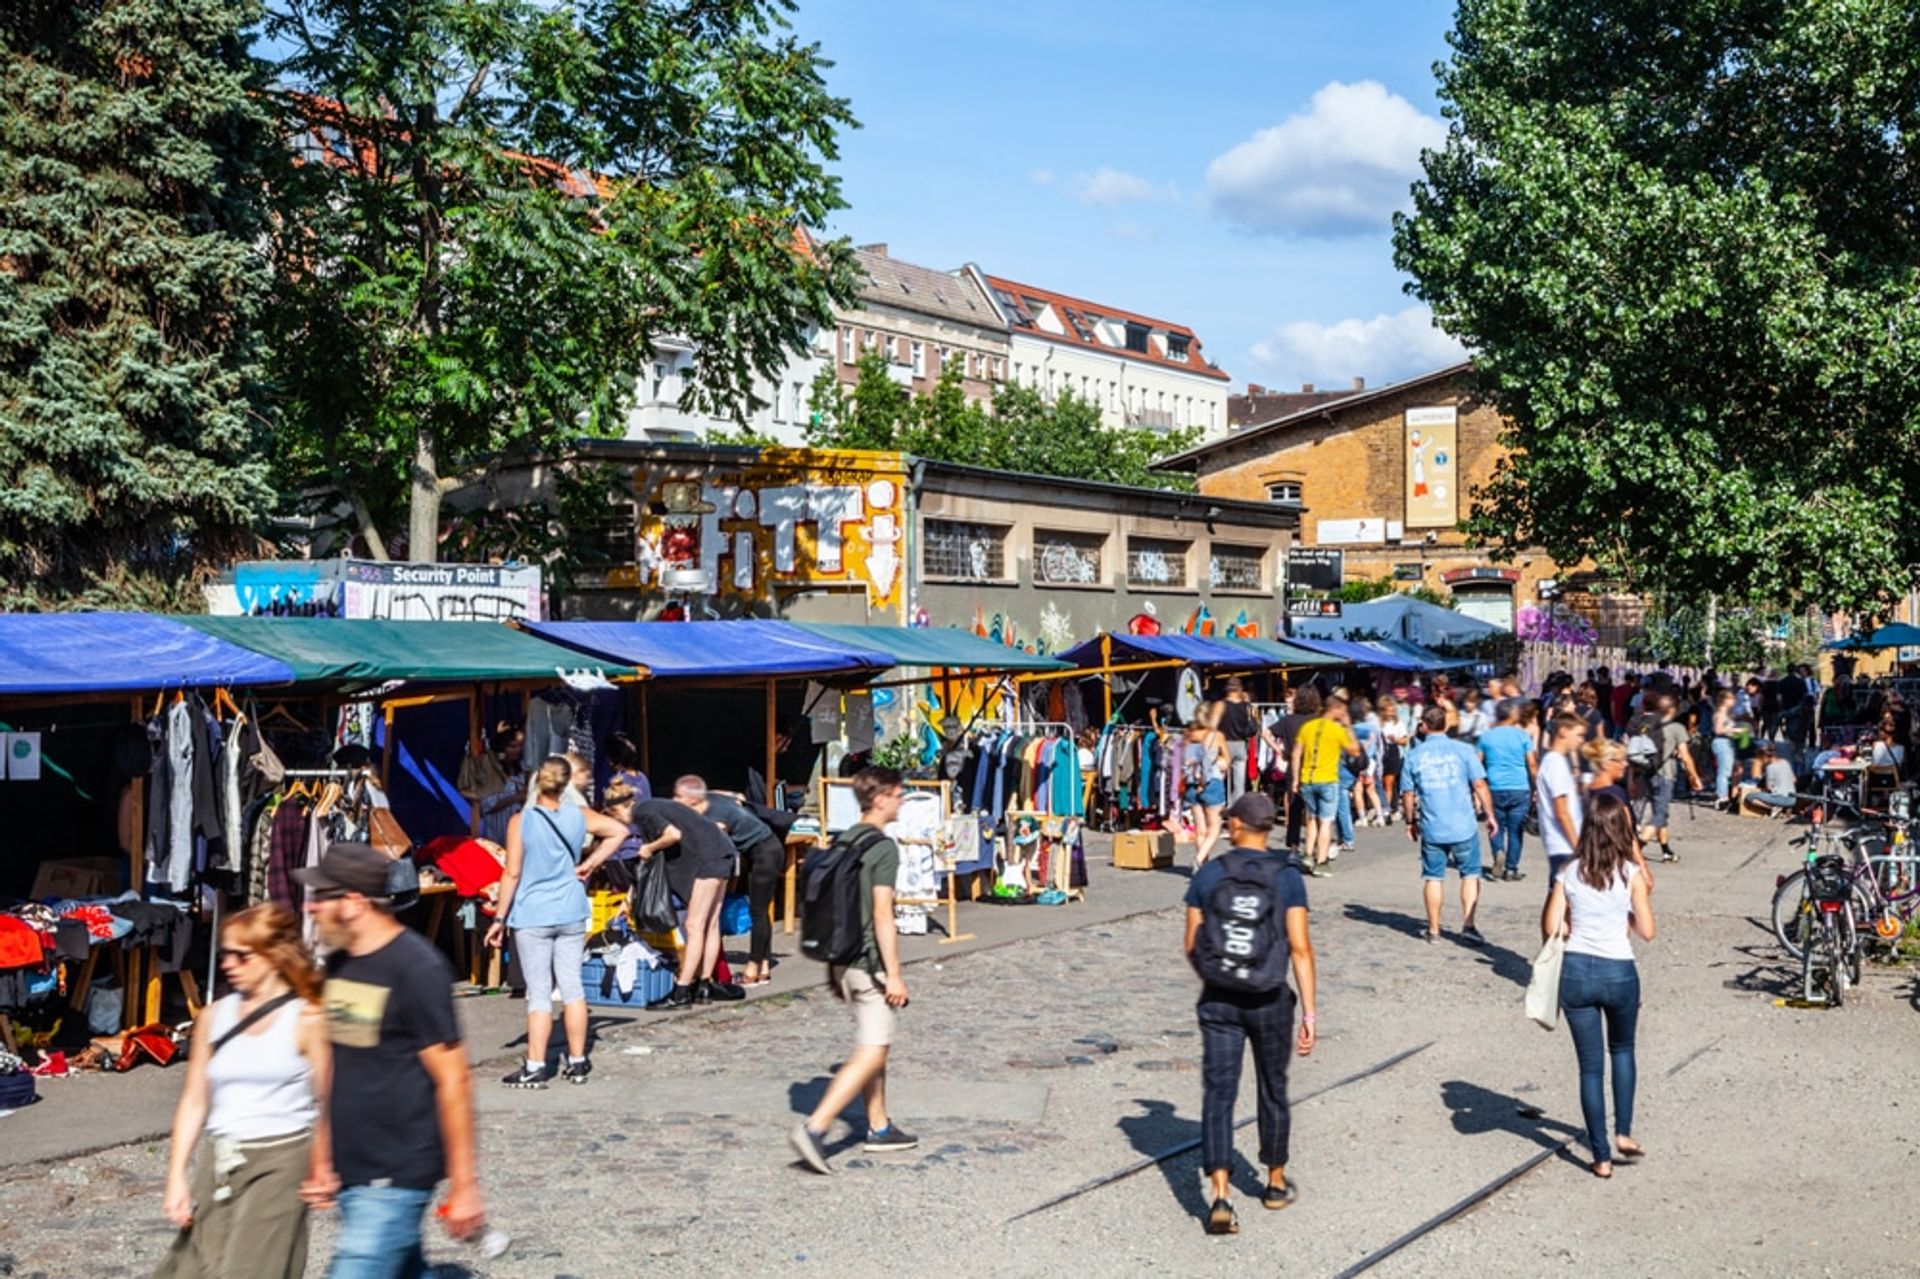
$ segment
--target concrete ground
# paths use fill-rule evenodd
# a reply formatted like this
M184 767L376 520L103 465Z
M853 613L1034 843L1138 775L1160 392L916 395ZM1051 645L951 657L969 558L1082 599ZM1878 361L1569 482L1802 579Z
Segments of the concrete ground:
M1485 888L1482 949L1453 941L1458 905L1449 900L1447 941L1424 945L1413 851L1400 830L1363 830L1359 848L1309 887L1321 977L1320 1049L1292 1067L1294 1208L1267 1214L1250 1198L1258 1177L1250 1163L1239 1172L1242 1234L1221 1240L1202 1235L1198 1154L1182 1154L1028 1216L1051 1198L1198 1136L1199 1046L1191 1012L1196 983L1178 954L1181 872L1115 872L1095 851L1089 902L1061 908L972 906L961 916L975 943L910 942L912 1006L903 1016L892 1070L891 1107L924 1144L907 1155L863 1156L845 1125L832 1179L796 1169L783 1141L849 1043L850 1022L803 960L784 964L774 991L740 1006L672 1015L618 1012L597 1020L596 1073L588 1086L513 1093L493 1082L514 1055L523 1006L495 996L461 1004L477 1061L484 1174L492 1219L515 1243L497 1262L438 1238L429 1252L448 1275L623 1276L645 1269L753 1275L804 1268L835 1275L908 1267L994 1275L1052 1274L1093 1264L1132 1273L1342 1272L1560 1141L1581 1124L1571 1039L1526 1021L1519 1001L1537 939L1543 878ZM1603 1184L1589 1176L1576 1145L1379 1263L1380 1275L1535 1275L1582 1263L1640 1275L1896 1275L1916 1270L1898 1221L1917 1134L1904 1115L1919 1029L1912 971L1877 967L1842 1011L1781 1007L1794 978L1764 924L1776 874L1796 864L1786 827L1706 814L1678 818L1679 865L1658 868L1659 939L1643 948L1637 1135L1650 1155ZM148 1274L171 1233L159 1214L166 1116L179 1074L161 1071L47 1083L49 1101L0 1122L0 1275ZM315 1221L315 1254L325 1257L333 1223ZM1258 1153L1251 1127L1239 1133L1243 1160Z

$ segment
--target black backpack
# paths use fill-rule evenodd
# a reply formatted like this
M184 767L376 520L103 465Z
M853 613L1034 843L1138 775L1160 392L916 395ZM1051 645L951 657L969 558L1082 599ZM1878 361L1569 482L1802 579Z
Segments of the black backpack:
M1277 876L1290 864L1287 856L1235 850L1221 856L1223 874L1203 906L1203 917L1192 952L1192 965L1207 985L1244 993L1265 994L1285 988L1291 955L1277 907Z
M850 832L842 832L827 849L815 851L807 858L802 873L801 898L801 955L832 965L848 965L859 959L865 951L865 935L862 923L862 859L867 850L887 837L882 832L869 826L859 836L849 839Z

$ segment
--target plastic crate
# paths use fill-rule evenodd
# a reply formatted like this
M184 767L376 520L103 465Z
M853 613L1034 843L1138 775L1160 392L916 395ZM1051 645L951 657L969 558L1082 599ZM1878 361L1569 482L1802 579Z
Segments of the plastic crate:
M588 930L589 937L606 929L619 914L626 903L627 894L619 891L597 891L589 893L590 909L591 913Z
M583 963L582 977L587 1002L594 1005L639 1008L670 993L675 979L673 970L664 966L652 969L641 967L637 971L632 992L623 996L615 980L613 971L600 956L589 956Z

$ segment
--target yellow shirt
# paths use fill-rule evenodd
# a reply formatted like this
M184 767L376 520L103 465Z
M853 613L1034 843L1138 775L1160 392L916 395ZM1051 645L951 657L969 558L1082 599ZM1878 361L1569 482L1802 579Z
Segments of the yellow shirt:
M1321 715L1305 725L1298 731L1301 759L1299 785L1338 783L1339 779L1339 762L1343 753L1350 753L1357 748L1349 728L1334 720Z

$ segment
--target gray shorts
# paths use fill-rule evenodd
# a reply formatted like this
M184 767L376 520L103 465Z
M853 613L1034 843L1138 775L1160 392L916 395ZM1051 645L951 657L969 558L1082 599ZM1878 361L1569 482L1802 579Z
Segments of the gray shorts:
M1676 778L1665 774L1655 774L1649 781L1650 804L1649 809L1649 824L1658 829L1668 828L1671 803L1676 784Z
M563 1005L585 1001L582 973L587 920L567 925L515 928L511 933L526 984L527 1005L529 1013L550 1013L553 994L557 986Z
M837 995L852 1007L856 1024L855 1046L870 1047L887 1047L891 1044L897 1017L896 1010L886 1002L884 983L861 965L829 967L830 984Z

